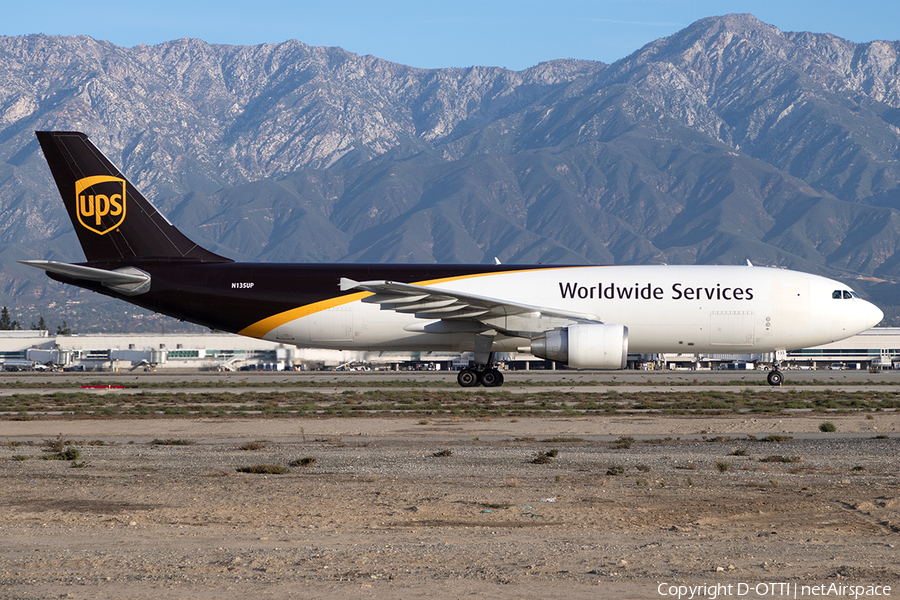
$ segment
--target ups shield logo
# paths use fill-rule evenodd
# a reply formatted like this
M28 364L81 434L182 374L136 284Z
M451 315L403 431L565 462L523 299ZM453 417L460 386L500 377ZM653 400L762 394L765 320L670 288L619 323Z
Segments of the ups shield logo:
M118 228L124 220L126 212L126 183L124 179L108 176L92 176L78 180L75 185L76 209L78 220L84 227L99 235L103 235Z

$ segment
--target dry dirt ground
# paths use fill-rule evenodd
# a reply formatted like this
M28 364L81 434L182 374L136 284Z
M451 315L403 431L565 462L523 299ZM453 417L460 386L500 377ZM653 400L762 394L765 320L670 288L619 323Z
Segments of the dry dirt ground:
M711 598L758 598L875 597L900 597L900 413L876 413L828 416L837 432L819 432L824 415L696 417L624 416L463 419L199 419L0 421L0 598L679 598ZM44 441L60 436L81 453L76 460L42 460ZM250 474L237 469L262 464L288 467L287 474ZM313 464L288 466L303 457Z

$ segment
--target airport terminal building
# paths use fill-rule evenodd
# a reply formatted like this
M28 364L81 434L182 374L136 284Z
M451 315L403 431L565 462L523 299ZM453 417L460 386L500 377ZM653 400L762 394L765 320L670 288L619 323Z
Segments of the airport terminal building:
M784 369L837 370L856 370L900 368L900 327L880 327L873 328L846 339L824 345L787 352L783 365ZM664 368L711 369L754 368L758 365L770 363L773 358L771 353L765 354L739 355L716 354L698 355L662 355L658 361L664 364Z
M469 364L472 356L425 352L399 353L345 351L299 348L290 345L223 333L197 334L101 334L54 336L45 331L0 331L0 365L5 370L60 369L94 371L118 371L169 369L187 369L211 371L264 370L274 371L369 368L399 369L458 369ZM871 329L839 342L789 352L783 365L786 369L883 369L900 368L900 328L883 327ZM684 369L688 370L751 369L773 360L771 354L738 355L718 354L659 354L655 355L629 355L629 367L636 369ZM501 366L515 370L565 368L530 355L508 354L500 357Z
M281 370L292 367L301 358L296 347L228 334L97 334L53 336L44 331L2 331L0 335L0 361L6 371L46 366L68 370L103 371L127 371L141 369L147 370L180 368L227 371L249 366L260 369ZM313 361L318 357L310 356L308 360Z

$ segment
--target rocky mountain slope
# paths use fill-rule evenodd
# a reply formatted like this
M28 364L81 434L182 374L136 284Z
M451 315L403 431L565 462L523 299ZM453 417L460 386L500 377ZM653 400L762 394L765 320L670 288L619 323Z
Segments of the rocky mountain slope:
M219 46L188 39L127 49L85 37L0 37L0 302L68 318L86 330L110 319L135 323L94 295L76 294L13 262L22 258L80 259L80 253L32 133L36 129L84 130L188 235L226 255L249 260L463 262L560 263L755 263L790 267L846 278L895 316L900 275L900 84L897 42L854 43L826 34L783 32L748 15L727 15L698 22L611 65L585 61L557 60L517 72L485 67L425 70L293 41L253 47Z

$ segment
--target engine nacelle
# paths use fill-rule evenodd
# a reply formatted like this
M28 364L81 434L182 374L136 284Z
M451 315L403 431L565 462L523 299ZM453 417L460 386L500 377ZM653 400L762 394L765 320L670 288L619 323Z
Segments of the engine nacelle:
M547 331L544 336L531 340L531 353L541 358L567 363L569 367L576 369L621 369L626 366L628 347L628 329L624 325L612 324L576 324L560 330Z

